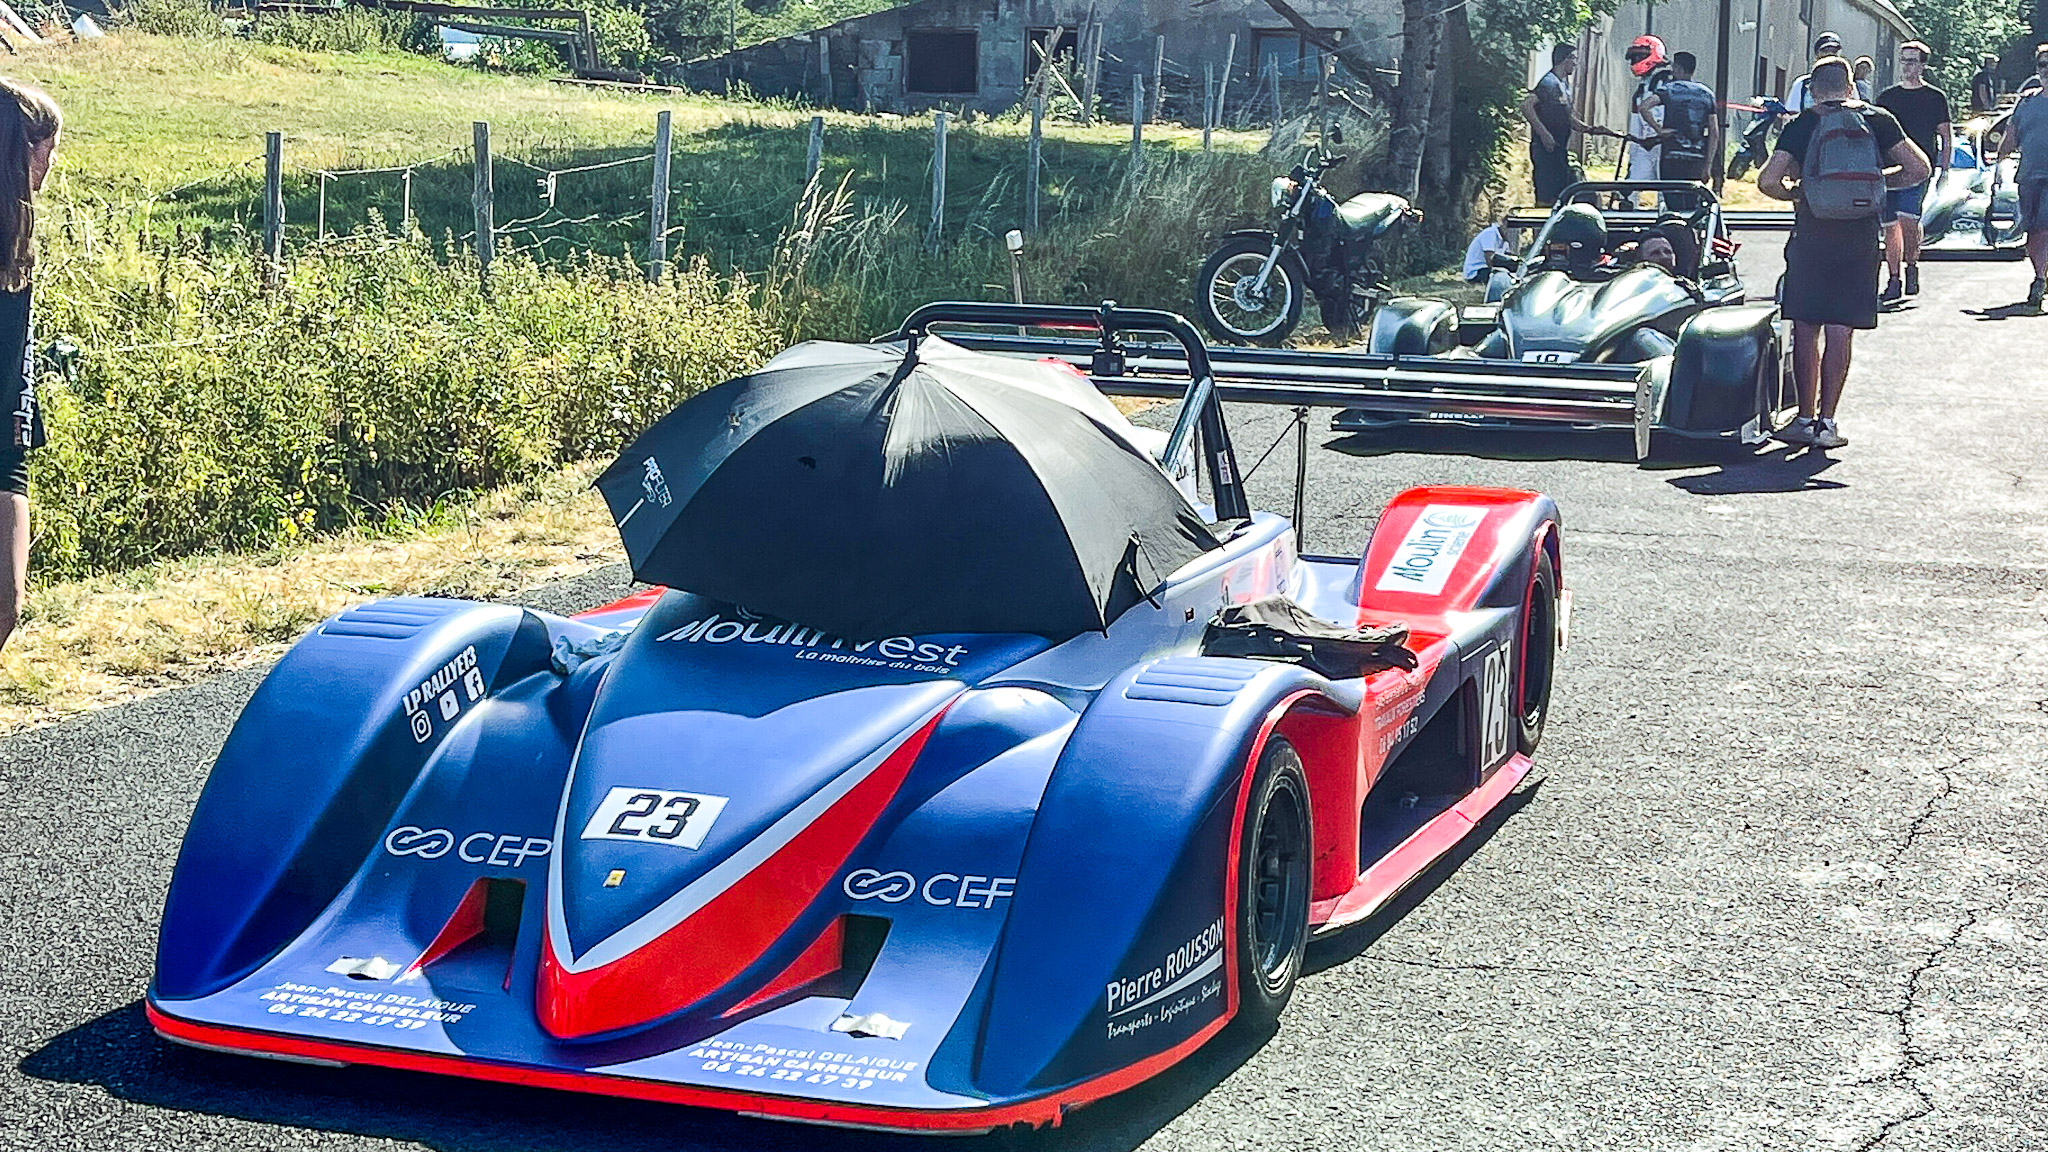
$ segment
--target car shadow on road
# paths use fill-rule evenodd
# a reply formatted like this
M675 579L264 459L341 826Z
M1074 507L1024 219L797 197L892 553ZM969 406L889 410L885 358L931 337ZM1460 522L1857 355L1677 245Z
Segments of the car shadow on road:
M1364 921L1312 943L1304 963L1304 975L1311 975L1345 964L1364 954L1414 909L1425 901L1513 817L1537 799L1545 779L1538 776L1503 799L1454 849L1421 874L1388 905Z
M1472 457L1521 462L1578 461L1608 462L1638 466L1632 433L1626 430L1503 427L1499 428L1415 424L1386 429L1337 435L1322 444L1326 449L1361 458L1404 454ZM1668 449L1660 438L1656 460L1659 465L1692 466L1713 460L1726 450L1710 444L1682 445Z
M1723 463L1717 471L1675 477L1668 480L1668 484L1695 495L1712 496L1783 493L1846 489L1847 483L1819 477L1838 462L1822 450L1783 447L1745 456L1742 460Z

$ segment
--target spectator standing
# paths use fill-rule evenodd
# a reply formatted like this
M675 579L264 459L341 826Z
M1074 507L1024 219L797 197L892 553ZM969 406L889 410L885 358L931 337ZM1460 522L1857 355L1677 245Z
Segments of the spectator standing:
M1915 185L1929 176L1930 163L1890 113L1855 100L1849 62L1836 55L1816 61L1809 78L1814 103L1785 129L1759 177L1759 188L1770 197L1795 203L1795 226L1785 250L1782 314L1792 323L1795 373L1801 414L1776 435L1787 443L1830 449L1847 445L1835 418L1850 366L1854 330L1876 328L1878 311L1879 222L1886 188Z
M1627 128L1625 180L1659 180L1661 153L1660 130L1663 113L1649 100L1662 91L1673 75L1662 40L1653 34L1636 37L1625 52L1631 73L1638 78L1630 100L1630 112Z
M1661 138L1659 179L1707 182L1714 160L1721 156L1719 107L1714 91L1694 78L1698 64L1695 55L1682 50L1672 56L1671 78L1660 91L1645 98L1643 109L1660 111Z
M1783 101L1789 114L1795 117L1809 108L1814 101L1809 94L1810 72L1797 77L1788 90ZM1815 60L1839 54L1842 44L1840 37L1832 31L1824 31L1815 39L1813 53Z
M1899 48L1900 82L1882 92L1875 103L1893 115L1907 135L1932 161L1936 179L1949 168L1953 149L1952 107L1947 92L1924 81L1924 71L1932 52L1925 43L1915 40L1904 44ZM1920 221L1929 182L1888 190L1884 209L1886 256L1889 275L1880 303L1889 303L1920 292L1919 259L1922 236Z
M1578 52L1573 45L1562 43L1553 46L1553 67L1540 78L1524 102L1521 110L1531 129L1530 153L1536 204L1549 207L1578 176L1570 152L1572 132L1600 133L1604 130L1582 123L1572 114L1573 82Z
M1854 61L1853 74L1858 99L1868 103L1873 101L1873 83L1875 68L1874 58L1868 56L1860 56Z
M53 161L61 125L61 111L47 95L36 89L0 78L0 411L7 415L8 436L0 448L0 550L5 556L5 573L0 575L0 647L17 627L24 599L29 540L28 453L44 444L44 429L34 387L30 303L35 257L33 196L42 188Z
M2017 148L2020 158L2015 178L2019 212L2019 223L2026 233L2026 245L2033 276L2026 303L2039 314L2048 295L2048 43L2037 45L2034 55L2035 79L2042 82L2015 104L2009 126L1992 162L1994 166Z
M1979 70L1973 75L1971 83L1971 109L1973 113L1987 113L1996 109L1996 81L1995 70L1998 57L1988 53L1981 56Z

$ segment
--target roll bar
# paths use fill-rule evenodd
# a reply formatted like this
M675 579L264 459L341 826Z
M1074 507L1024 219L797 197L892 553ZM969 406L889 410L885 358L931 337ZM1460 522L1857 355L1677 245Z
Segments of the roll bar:
M926 304L914 310L884 342L932 334L932 325L949 323L982 326L1076 328L1091 329L1099 334L1092 356L1091 373L1098 376L1120 376L1124 372L1125 352L1119 335L1129 332L1156 332L1170 336L1184 351L1189 379L1161 462L1172 472L1192 447L1198 430L1219 520L1249 518L1250 509L1223 418L1206 342L1186 317L1159 309L1120 308L1114 301L1105 301L1098 307L1066 305L951 301Z

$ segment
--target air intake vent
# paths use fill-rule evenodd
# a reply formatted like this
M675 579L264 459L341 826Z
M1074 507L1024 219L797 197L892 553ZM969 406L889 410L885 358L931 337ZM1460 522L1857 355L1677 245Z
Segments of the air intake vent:
M1203 659L1173 658L1160 661L1141 673L1132 681L1125 694L1128 699L1164 701L1206 706L1223 706L1229 704L1240 690L1258 674L1258 668Z
M466 606L455 602L407 599L376 602L351 609L328 621L320 630L326 635L400 640L409 639L434 622Z

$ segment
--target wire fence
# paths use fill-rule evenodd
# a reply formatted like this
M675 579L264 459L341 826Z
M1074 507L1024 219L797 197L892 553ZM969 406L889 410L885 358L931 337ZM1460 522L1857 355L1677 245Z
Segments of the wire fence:
M275 276L288 250L318 249L372 233L437 236L474 253L487 274L491 255L506 248L550 255L592 251L629 256L653 281L661 278L677 238L696 233L696 253L722 255L736 268L762 263L764 234L779 235L826 173L826 117L793 124L725 126L693 156L680 180L664 111L646 148L507 154L490 150L490 124L477 121L472 143L401 162L293 167L286 162L283 133L269 133L265 152L147 196L151 203L195 206L232 220L252 218L246 190L253 175L260 180L261 228L250 228ZM1046 145L1044 97L1036 98L1024 137L976 132L971 178L960 181L949 172L948 143L956 124L944 111L934 114L928 148L918 149L907 132L869 150L874 125L837 129L855 137L856 155L838 166L865 167L862 192L905 205L922 198L915 189L930 181L930 247L975 231L1001 234L988 220L1010 213L1027 233L1043 227L1042 203L1055 198L1061 207L1111 193L1146 167L1145 127L1157 109L1139 77L1132 82L1131 147L1116 163L1105 162L1103 142L1070 143L1069 155ZM1327 85L1290 108L1269 69L1264 117L1271 132L1304 114L1324 122L1342 94ZM1251 122L1248 96L1231 119L1213 97L1202 123L1204 152L1211 149L1210 129ZM780 157L806 156L801 179L790 179Z

